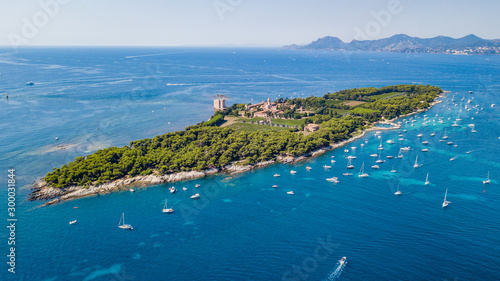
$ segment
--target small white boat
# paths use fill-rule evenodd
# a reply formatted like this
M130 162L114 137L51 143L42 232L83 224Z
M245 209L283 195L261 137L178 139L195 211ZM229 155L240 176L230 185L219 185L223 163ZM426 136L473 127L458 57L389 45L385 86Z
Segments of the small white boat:
M343 173L344 176L350 176L353 174L351 173Z
M384 150L384 147L383 146L379 146L378 149L379 150Z
M122 216L119 223L118 227L122 229L128 230L132 230L134 228L129 224L125 224L124 217L124 213L122 213Z
M292 170L291 169L290 174L293 174L291 175L298 173L294 170Z
M77 223L77 220L72 220L74 221L70 221L69 224L71 225Z
M178 190L173 186L169 188L170 193L172 193L172 194L176 192Z
M373 169L377 169L381 168L377 165L374 165L370 167Z
M453 143L454 142L450 141L446 143L449 145L453 145Z
M347 166L347 169L353 169L354 167L351 162L352 162L352 158L349 158Z
M26 83L26 85L31 86L35 84L34 82L30 81Z
M292 191L288 191L287 194L292 195L295 193Z
M403 147L402 146L401 151L410 151L410 147L409 146L407 147Z
M396 173L397 172L394 168L394 164L391 170L391 173Z
M363 161L361 168L359 172L358 177L367 177L370 176L366 173L364 173L364 163Z
M419 138L423 137L423 134L421 133L416 136Z
M424 141L423 140L422 144L426 145L430 143L428 141Z
M437 134L433 133L429 136L433 137Z
M448 139L448 136L446 134L446 128L444 134L442 138L444 140Z
M351 159L356 159L356 156L349 156L346 158Z
M323 168L328 169L330 169L332 167L328 165L323 165Z
M370 157L374 157L374 158L378 157L378 154L371 154Z
M444 208L447 207L449 203L452 203L449 201L447 201L447 193L448 189L447 187L445 194L444 200L442 204L443 209Z
M399 183L397 189L397 191L393 194L397 195L401 195L402 193L400 189L399 188Z
M280 174L274 174L274 177L280 177Z
M424 152L429 152L430 150L426 148L425 148L420 151Z
M395 157L391 155L389 155L385 157L388 159L392 159Z
M200 184L196 184L195 187L198 188L200 187Z
M344 149L344 152L347 153L350 151L348 149Z
M343 256L341 260L339 260L339 264L341 265L345 265L343 264L346 263L346 258L344 255L344 258Z
M188 189L185 187L183 187L183 191L187 191Z
M485 180L484 179L483 184L490 184L491 182L490 178L489 177L489 172L488 170L487 180Z
M278 188L278 185L274 185L271 187L275 188Z
M418 154L416 157L415 165L414 163L413 167L416 168L420 167L420 165L418 163Z
M331 162L332 164L336 162L337 161L332 159Z
M387 140L386 143L390 144L394 144L395 143L394 140L390 139L392 140Z
M426 179L424 184L427 185L429 184L429 180L428 179L429 173L427 173Z
M308 171L312 169L310 166L306 166L306 170L308 170Z
M134 192L134 189L130 189L129 191L132 192Z
M375 161L377 162L375 163L382 163L385 161L381 159L379 159Z
M197 193L193 195L189 198L194 199L199 199L200 198L200 194L198 193Z
M162 210L163 213L173 213L174 209L173 211L173 208L168 208L167 204L167 200L166 198L164 206Z
M334 177L330 178L325 179L330 182L336 183L340 183L339 182L337 177Z
M353 150L356 150L356 148L357 147L353 146L352 145L351 150L355 151Z

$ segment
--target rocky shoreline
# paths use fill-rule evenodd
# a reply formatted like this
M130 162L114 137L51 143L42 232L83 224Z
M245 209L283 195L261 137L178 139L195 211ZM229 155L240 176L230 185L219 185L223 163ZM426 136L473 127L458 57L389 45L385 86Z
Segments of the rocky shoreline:
M234 163L220 169L216 168L200 171L181 172L167 175L161 175L154 173L150 175L130 177L114 180L110 182L98 185L92 185L88 187L76 186L76 185L63 188L55 188L47 185L45 181L41 180L35 183L29 198L30 201L43 200L50 200L41 206L46 206L75 199L109 193L115 191L135 186L144 187L157 184L166 183L172 183L180 181L192 180L221 173L236 174L246 172L254 169L268 166L275 163L292 164L323 154L327 151L341 147L365 136L367 132L378 130L391 130L401 128L399 124L393 123L396 119L416 114L428 110L442 101L435 101L426 109L416 111L390 120L378 122L378 123L391 125L391 127L377 127L376 124L371 127L364 130L359 134L352 137L344 141L316 150L305 155L296 157L288 156L279 156L274 160L257 163L253 165L238 165Z

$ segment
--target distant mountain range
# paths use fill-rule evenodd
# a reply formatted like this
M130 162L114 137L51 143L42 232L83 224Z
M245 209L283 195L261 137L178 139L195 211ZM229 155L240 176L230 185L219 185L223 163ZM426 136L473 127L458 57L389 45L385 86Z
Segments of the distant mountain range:
M284 46L283 48L290 49L313 50L334 50L357 51L373 51L386 52L409 53L438 53L461 54L500 54L500 39L490 40L483 39L472 34L461 38L456 39L444 36L439 36L432 38L423 38L413 37L403 34L399 34L388 38L373 40L368 40L362 41L354 40L349 43L345 43L337 37L327 36L316 40L309 44L303 46L293 45Z

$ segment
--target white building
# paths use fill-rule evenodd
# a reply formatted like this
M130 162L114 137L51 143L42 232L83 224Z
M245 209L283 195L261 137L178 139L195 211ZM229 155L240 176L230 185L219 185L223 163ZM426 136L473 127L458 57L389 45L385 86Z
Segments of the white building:
M226 108L225 103L225 99L223 98L216 98L218 99L214 99L214 110L217 111L224 110Z

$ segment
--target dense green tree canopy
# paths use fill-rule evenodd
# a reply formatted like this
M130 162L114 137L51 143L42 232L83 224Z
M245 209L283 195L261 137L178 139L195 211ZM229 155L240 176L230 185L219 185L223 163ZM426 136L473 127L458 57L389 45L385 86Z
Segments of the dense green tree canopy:
M383 116L389 118L408 113L420 108L426 108L442 90L438 87L414 85L399 85L380 88L367 88L346 90L320 97L315 97L283 101L317 110L322 107L321 112L305 120L305 124L312 123L321 124L320 130L309 135L287 131L264 131L242 132L227 128L218 127L223 121L224 115L237 116L238 112L244 109L244 105L234 105L222 112L218 112L208 121L186 128L186 130L169 133L152 138L135 141L121 148L115 147L99 150L85 157L78 157L72 162L59 168L55 168L43 178L50 185L57 187L97 184L127 176L146 175L156 172L163 174L223 167L235 161L244 165L274 159L278 156L294 156L303 155L312 151L349 138L351 134L359 129L363 129L366 123L378 120ZM354 108L347 116L341 116L333 113L334 103L330 109L326 101L330 99L359 99L364 100L377 95L394 92L405 93L396 97L385 99L377 99Z

